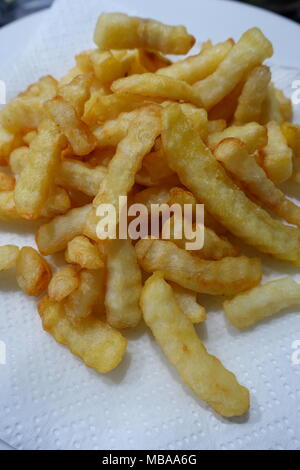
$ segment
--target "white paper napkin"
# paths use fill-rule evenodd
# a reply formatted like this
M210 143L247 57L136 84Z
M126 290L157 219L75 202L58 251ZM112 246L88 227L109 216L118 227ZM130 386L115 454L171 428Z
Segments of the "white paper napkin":
M300 338L300 319L298 309L292 309L284 316L279 316L243 333L236 331L227 324L221 310L222 300L203 296L203 303L208 309L207 324L198 327L199 334L211 353L219 357L228 368L237 374L239 381L250 389L252 405L249 415L238 419L226 420L216 415L181 383L175 370L166 361L161 351L143 325L137 331L125 333L130 340L125 360L115 371L103 376L89 369L42 330L34 299L26 298L16 287L13 273L1 273L0 278L0 340L6 344L7 365L0 365L0 439L19 449L253 449L300 449L300 365L292 364L293 343ZM169 11L157 7L159 2L147 2L147 7L141 2L119 2L92 0L57 0L48 15L47 20L21 58L4 76L9 82L9 95L12 96L40 76L49 73L60 77L72 64L74 54L92 45L92 34L98 14L102 11L126 11L133 14L152 16L167 22L187 24L194 33L201 37L201 21L205 22L205 16L196 20L185 7L173 2L174 8ZM30 223L24 230L17 224L0 223L0 243L34 244ZM290 273L300 282L300 269L272 260L266 260L264 264L265 279L281 277ZM284 72L276 67L276 81L283 86L287 93L291 94L291 78L299 77L299 73L292 69ZM211 33L212 39L218 39L217 34Z

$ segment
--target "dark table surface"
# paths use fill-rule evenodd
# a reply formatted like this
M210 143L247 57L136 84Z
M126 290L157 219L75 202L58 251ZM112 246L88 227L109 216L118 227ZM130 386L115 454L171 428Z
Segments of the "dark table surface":
M0 0L0 27L17 19L37 11L48 7L52 4L53 0ZM300 23L300 0L234 0L236 1L240 1L274 11L280 14L288 17Z

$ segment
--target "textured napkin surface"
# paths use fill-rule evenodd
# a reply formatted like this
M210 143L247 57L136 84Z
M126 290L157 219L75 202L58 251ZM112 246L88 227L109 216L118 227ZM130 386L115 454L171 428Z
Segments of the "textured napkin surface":
M211 353L219 357L228 368L237 374L239 381L250 389L252 405L249 415L239 419L226 420L216 415L204 404L199 402L180 381L175 370L168 364L159 348L142 325L137 331L126 333L130 341L124 362L114 371L102 377L89 369L42 330L35 299L28 298L18 291L13 273L1 273L0 278L0 340L6 343L7 365L0 365L0 439L19 449L279 449L300 449L300 366L292 363L293 343L300 338L300 319L297 308L241 334L226 323L221 308L222 300L203 296L203 303L208 309L208 323L198 327L199 335ZM41 75L51 73L58 77L73 65L73 54L92 46L92 34L97 16L102 11L125 11L142 16L145 12L117 2L92 0L78 0L74 1L58 0L49 13L47 23L43 25L16 65L6 72L11 97ZM30 223L22 228L17 224L0 224L0 244L11 243L35 246ZM273 260L264 260L264 279L277 278L290 274L300 281L299 269ZM291 95L291 80L299 78L299 71L274 67L275 81ZM188 13L175 6L169 22L189 24L191 19ZM153 15L167 22L167 15L157 15Z

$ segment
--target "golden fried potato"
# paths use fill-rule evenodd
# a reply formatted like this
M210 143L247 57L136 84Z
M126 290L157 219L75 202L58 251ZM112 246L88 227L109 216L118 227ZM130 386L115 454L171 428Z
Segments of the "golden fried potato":
M111 85L111 83L117 79L125 76L129 72L130 66L130 60L119 60L113 55L112 51L106 51L94 50L89 55L93 71L97 79L104 85Z
M268 124L271 120L278 123L282 123L284 119L281 112L281 106L276 93L276 89L273 83L270 83L268 87L267 94L265 101L263 102L261 115L259 120L261 124Z
M56 125L49 119L45 119L39 127L37 137L32 141L27 163L20 175L17 181L15 189L15 201L17 212L23 217L29 219L35 219L39 217L49 195L50 191L59 162L60 154L63 144L62 136Z
M56 179L55 178L56 183L66 188L80 191L89 196L96 196L99 190L101 184L107 173L107 169L103 166L92 167L88 164L74 159L64 159L61 163L58 169Z
M22 145L22 138L19 134L15 134L5 129L1 121L1 112L0 115L0 165L5 167L8 163L9 157L11 153L12 152L17 148Z
M80 235L72 239L68 244L67 249L65 253L65 258L68 263L74 264L78 264L81 268L85 268L90 270L99 269L103 267L104 263L99 250L97 246L92 243L86 236Z
M225 58L220 64L215 72L203 80L198 82L193 85L195 89L199 94L206 109L210 109L219 102L235 88L242 79L245 73L254 67L263 63L263 61L273 55L273 48L271 43L263 34L259 28L251 28L243 34L239 41L234 45Z
M268 176L274 183L278 184L288 180L292 176L293 168L293 152L288 146L285 138L281 130L279 123L272 121L267 124L268 136L268 143L262 152L263 160L263 166Z
M209 355L207 351L197 335L192 323L184 314L178 304L170 286L164 280L161 273L157 273L147 280L142 292L141 304L145 321L151 330L156 340L169 360L177 369L183 382L190 386L197 396L205 401L218 413L227 417L242 415L249 409L249 392L237 382L236 377L224 367L218 359L213 356Z
M34 249L30 247L23 247L20 251L16 264L16 276L17 282L22 291L29 296L39 296L47 287L51 278L51 268L43 257Z
M180 308L190 321L195 324L204 322L206 319L206 312L204 307L200 305L197 301L197 296L194 292L172 283L171 284L172 289L176 300Z
M63 307L60 303L52 301L46 295L38 305L39 314L42 320L43 328L55 338L57 342L61 343L67 346L73 354L81 358L85 364L100 373L107 373L119 365L125 353L127 345L127 340L117 331L113 329L107 324L93 317L82 320L75 328L66 317L64 311Z
M224 302L224 309L226 316L232 325L240 329L248 328L269 317L273 316L285 308L300 305L300 285L291 278L286 276L286 278L278 279L274 281L268 282L253 289L239 295L230 300Z
M35 130L34 130L27 132L23 137L23 142L27 145L25 146L29 146L34 139L35 139L37 135L37 131Z
M190 127L188 122L178 106L174 105L163 110L163 125L162 142L171 168L176 171L181 181L196 197L204 203L211 214L235 235L264 252L293 263L300 264L300 231L292 227L286 226L279 221L272 218L262 209L248 199L226 174L224 170L211 153L205 146L195 131Z
M15 185L15 178L11 175L7 173L0 171L0 192L3 191L10 191L14 189Z
M146 206L149 211L151 210L151 204L167 204L170 198L170 187L162 185L157 185L159 186L150 187L141 191L134 195L134 204L142 204Z
M30 148L26 146L21 146L11 152L9 158L9 165L11 169L11 171L15 174L20 174L23 170L25 167L28 161L30 153ZM37 132L35 136L36 138L37 134Z
M0 272L6 270L10 269L16 265L17 259L19 255L19 249L17 246L13 245L2 245L4 246L0 246Z
M122 113L114 119L109 120L104 123L96 128L93 133L97 140L97 146L102 147L117 146L121 140L125 137L131 124L138 118L139 113L139 109L128 112Z
M293 151L294 155L296 158L300 158L300 125L298 125L292 124L288 122L284 122L281 126L281 130L285 138L288 145Z
M113 327L120 329L127 328L131 328L137 326L141 319L141 312L139 304L142 286L142 280L141 271L137 262L136 253L130 239L125 240L109 240L106 245L107 249L107 285L105 299L105 303L108 323Z
M248 289L255 286L260 282L262 274L260 260L256 258L250 259L244 256L238 257L227 257L217 261L210 261L201 259L178 247L172 242L160 240L151 240L145 239L139 241L135 247L139 264L147 272L152 273L156 271L162 271L166 279L194 292L230 296Z
M168 54L186 54L193 46L195 42L195 38L189 34L184 26L169 26L154 20L135 17L120 13L104 13L99 17L94 34L94 41L100 49L104 50L111 49L147 49Z
M247 149L249 153L253 153L257 150L259 150L266 146L268 141L267 132L265 128L255 122L251 122L244 125L238 126L231 126L227 127L224 131L213 133L208 136L208 146L214 150L221 141L228 138L235 138L241 140L245 144Z
M52 278L48 286L48 294L50 299L57 302L60 302L70 295L71 293L79 287L80 281L78 271L76 267L70 266L65 266L55 273Z
M93 74L82 74L77 76L69 83L59 87L59 96L61 96L65 102L69 103L75 110L78 116L81 117L84 111L85 102L86 103L90 97L90 91L93 79Z

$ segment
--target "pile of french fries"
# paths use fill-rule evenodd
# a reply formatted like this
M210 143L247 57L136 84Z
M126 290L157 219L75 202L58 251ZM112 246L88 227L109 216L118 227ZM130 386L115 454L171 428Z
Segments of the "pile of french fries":
M292 103L272 84L270 68L263 63L273 54L272 44L259 29L253 28L245 32L237 43L230 39L217 45L207 40L196 54L172 63L164 54L187 54L196 41L183 26L168 26L153 20L113 13L100 15L94 37L97 48L76 55L76 64L59 82L50 75L42 78L6 105L0 112L0 164L4 167L0 173L0 220L8 221L40 220L40 226L36 234L37 249L8 245L0 247L0 271L15 268L17 283L25 294L38 297L47 290L47 295L39 300L38 309L44 329L99 373L107 373L121 363L128 341L119 330L136 327L143 318L167 357L177 369L183 381L218 413L226 417L242 415L249 409L249 392L219 360L209 354L197 335L194 324L206 321L205 307L198 302L198 294L225 296L224 309L227 319L237 328L246 328L290 305L300 304L300 286L292 279L286 278L260 285L262 274L261 259L242 255L239 240L266 254L300 266L300 208L287 198L277 185L288 180L299 179L297 161L300 157L300 126L292 124ZM102 204L112 204L117 207L120 195L149 208L154 204L205 205L204 246L196 251L187 251L185 241L172 236L167 240L144 237L137 241L126 239L100 239L97 235L98 216L95 210ZM64 252L65 266L53 272L50 255Z

